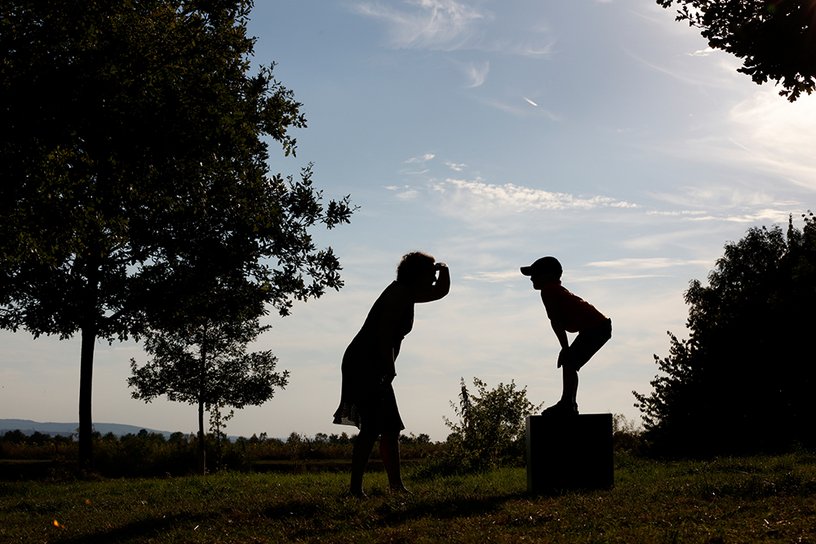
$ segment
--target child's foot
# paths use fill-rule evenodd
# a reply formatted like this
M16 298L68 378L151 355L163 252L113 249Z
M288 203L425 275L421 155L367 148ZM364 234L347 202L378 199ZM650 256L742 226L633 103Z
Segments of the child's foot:
M543 411L541 415L562 415L569 416L578 415L578 408L576 403L570 403L563 401L559 401L559 402Z

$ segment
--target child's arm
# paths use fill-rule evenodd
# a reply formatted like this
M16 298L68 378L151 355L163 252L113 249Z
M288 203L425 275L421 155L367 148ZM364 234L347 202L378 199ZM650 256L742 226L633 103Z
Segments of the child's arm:
M565 329L551 321L551 325L554 332L558 340L561 347L562 348L558 358L557 366L559 369L562 365L566 356L566 351L569 345L567 334Z

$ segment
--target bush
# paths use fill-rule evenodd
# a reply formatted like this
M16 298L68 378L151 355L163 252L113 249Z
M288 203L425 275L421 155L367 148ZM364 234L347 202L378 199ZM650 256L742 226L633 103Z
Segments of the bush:
M440 473L464 473L486 471L502 466L524 466L525 440L525 418L541 409L541 405L535 406L527 399L526 386L518 391L513 381L508 384L499 383L495 389L489 390L487 384L474 376L473 381L476 393L469 392L463 378L460 384L459 404L450 403L459 419L456 423L445 417L445 423L452 431L438 460L429 466L428 471Z

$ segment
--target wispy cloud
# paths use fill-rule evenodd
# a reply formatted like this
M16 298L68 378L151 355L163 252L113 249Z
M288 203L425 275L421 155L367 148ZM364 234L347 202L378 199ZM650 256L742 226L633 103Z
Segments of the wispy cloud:
M511 115L520 117L531 116L539 116L554 122L562 122L561 116L542 106L522 96L520 99L517 95L514 100L483 99L482 103L489 107L493 108Z
M731 59L723 61L717 64L718 70L703 70L690 59L680 62L683 57L673 58L671 63L654 61L650 60L628 49L624 49L627 55L648 68L689 86L704 88L726 89L734 87L737 64ZM692 54L687 56L699 57L708 55ZM697 61L703 62L702 58Z
M813 129L816 124L816 102L806 97L794 103L790 103L778 95L776 88L764 88L756 92L750 97L732 108L729 115L732 131L731 139L744 151L740 154L739 159L765 171L786 177L792 182L804 188L812 190L816 189L816 133Z
M419 156L412 157L404 161L405 164L423 164L434 159L436 155L433 153L426 153Z
M407 201L415 200L420 194L418 189L414 187L407 185L389 185L384 187L387 190L393 192L398 200Z
M401 8L372 2L361 2L355 5L355 10L362 15L381 20L389 24L390 40L393 46L401 48L423 48L443 50L451 50L459 48L471 38L477 24L491 17L489 13L481 11L464 3L453 0L412 0L404 3Z
M578 196L567 193L549 191L516 185L511 183L501 184L492 184L479 180L473 180L449 178L441 182L433 183L433 190L448 202L455 202L457 206L476 211L494 213L519 212L541 210L567 210L572 209L589 210L599 208L636 208L636 204L601 195L591 196Z
M635 271L654 270L673 268L681 266L705 266L710 264L707 260L694 260L660 257L655 257L653 258L623 258L615 260L610 260L590 262L586 266L594 268L619 270L623 269L631 272Z
M465 75L467 80L467 88L474 88L482 86L486 81L490 68L489 60L477 63L469 63L461 65L461 68Z
M383 22L387 27L390 47L404 49L423 49L440 51L473 50L539 59L551 56L556 42L549 28L534 20L527 29L520 29L517 21L511 19L503 20L501 11L495 13L469 3L456 0L406 0L399 2L380 3L369 0L362 0L353 5L353 10L358 14Z
M698 57L705 57L709 56L716 51L715 49L710 47L706 47L706 48L694 51L694 52L689 53L689 56Z

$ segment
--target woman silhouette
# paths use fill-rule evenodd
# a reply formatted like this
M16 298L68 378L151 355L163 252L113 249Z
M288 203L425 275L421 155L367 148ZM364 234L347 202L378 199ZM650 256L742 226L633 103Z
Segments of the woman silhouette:
M399 435L404 426L399 413L392 383L396 374L395 363L403 339L413 328L414 304L439 300L449 293L450 285L449 271L445 263L436 263L433 256L420 252L404 254L397 268L397 278L381 294L373 305L362 327L345 351L342 363L342 385L340 405L334 415L334 424L356 425L360 430L353 447L350 493L355 496L364 497L362 482L366 465L375 442L380 436L380 452L387 474L391 491L407 491L401 479L399 449Z

